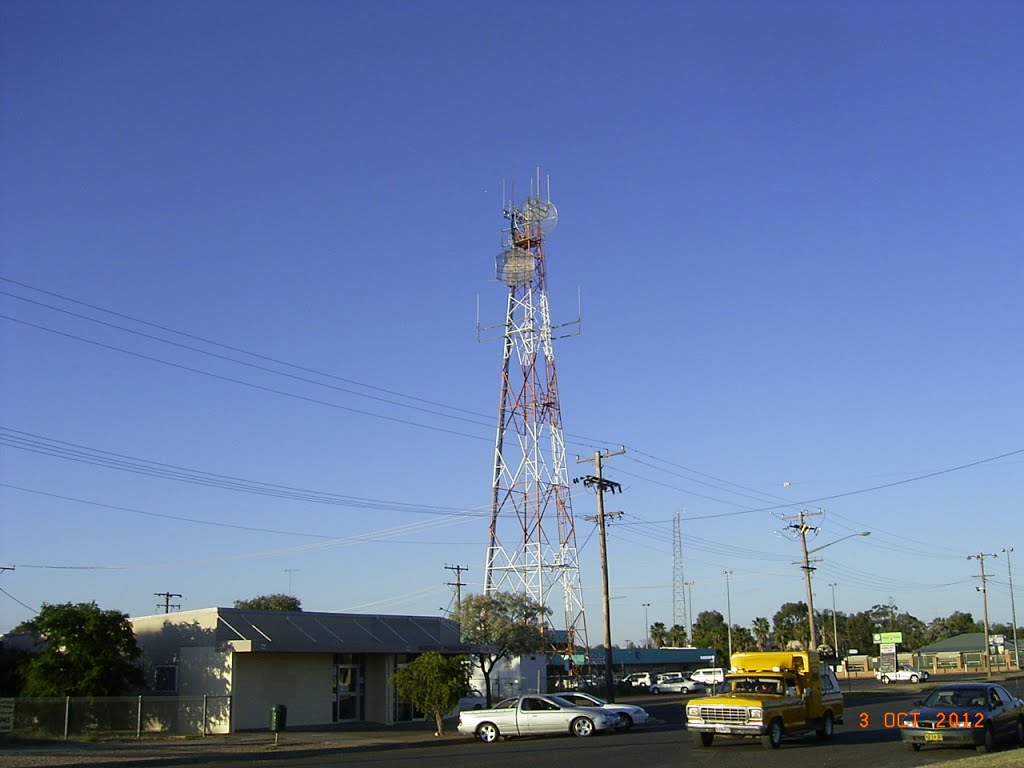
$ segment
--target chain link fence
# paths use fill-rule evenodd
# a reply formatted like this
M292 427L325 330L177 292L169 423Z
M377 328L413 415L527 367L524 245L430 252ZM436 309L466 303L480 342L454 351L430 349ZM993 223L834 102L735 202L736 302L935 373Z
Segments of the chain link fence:
M231 696L149 696L115 697L20 698L3 700L6 716L2 723L10 728L9 733L26 738L62 739L88 737L129 737L142 738L144 734L189 735L223 734L231 731Z

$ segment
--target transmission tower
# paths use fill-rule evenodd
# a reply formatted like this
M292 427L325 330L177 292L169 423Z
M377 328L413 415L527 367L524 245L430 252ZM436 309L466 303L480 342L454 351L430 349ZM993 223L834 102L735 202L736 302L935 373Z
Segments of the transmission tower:
M503 352L493 471L491 513L484 574L484 593L504 590L524 593L556 612L559 600L563 611L568 649L588 645L573 514L571 504L547 290L547 267L543 241L557 221L557 211L548 193L542 196L539 171L526 200L516 202L514 188L502 211L509 224L503 231L502 251L496 258L496 276L508 290L506 316L502 327Z
M690 629L687 619L684 568L682 545L681 522L680 511L675 511L673 521L673 578L672 582L673 606L673 625L684 625L689 635Z

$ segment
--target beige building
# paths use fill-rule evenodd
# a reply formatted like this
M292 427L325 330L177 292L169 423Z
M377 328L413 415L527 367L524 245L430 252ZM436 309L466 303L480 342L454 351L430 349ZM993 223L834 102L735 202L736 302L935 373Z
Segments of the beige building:
M268 728L271 706L286 705L288 727L364 721L392 724L413 719L412 707L398 696L389 678L402 666L426 651L467 655L472 649L460 642L458 623L438 617L394 616L209 608L130 619L142 653L147 681L155 691L184 696L208 696L219 705L209 713L212 732Z

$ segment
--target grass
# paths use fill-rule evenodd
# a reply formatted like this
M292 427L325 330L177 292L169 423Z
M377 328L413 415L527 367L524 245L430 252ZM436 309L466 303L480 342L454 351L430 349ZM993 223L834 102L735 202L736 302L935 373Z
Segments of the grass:
M1005 751L975 756L954 761L950 763L958 768L1024 768L1024 749L1016 749L1010 748Z

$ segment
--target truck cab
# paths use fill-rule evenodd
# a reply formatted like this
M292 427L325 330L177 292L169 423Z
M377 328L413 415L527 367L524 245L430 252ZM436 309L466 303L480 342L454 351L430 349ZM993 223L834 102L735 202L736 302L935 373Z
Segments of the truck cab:
M778 748L784 736L815 732L819 738L828 739L832 738L834 725L842 722L843 701L837 678L830 667L822 663L817 653L800 651L779 652L737 653L732 656L730 668L719 695L690 700L686 706L687 729L691 732L696 745L706 747L712 745L716 736L757 737L767 748Z

